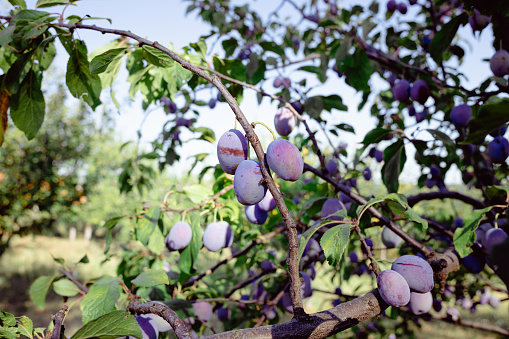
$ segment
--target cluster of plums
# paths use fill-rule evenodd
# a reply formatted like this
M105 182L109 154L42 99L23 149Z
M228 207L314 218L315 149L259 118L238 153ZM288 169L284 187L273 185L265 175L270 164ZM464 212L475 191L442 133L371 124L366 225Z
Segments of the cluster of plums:
M391 306L398 307L407 305L411 312L417 315L429 312L432 306L433 300L431 293L434 285L433 275L433 271L431 267L425 260L418 256L410 255L403 255L394 261L390 270L383 271L378 275L377 280L378 289L383 300Z
M387 11L390 13L392 13L396 11L397 10L402 14L406 14L407 12L407 8L406 4L402 2L398 3L394 0L389 0L386 5ZM410 3L411 4L415 4L416 2L415 0L415 2L411 0Z
M233 232L228 222L224 221L220 221L218 222L214 222L208 225L202 237L203 244L209 251L216 252L223 248L230 247L233 241ZM182 250L188 246L192 239L192 228L187 222L181 221L173 225L165 239L165 244L169 251L177 251Z
M273 86L276 88L284 87L285 89L289 89L291 86L291 79L287 77L276 77L273 82Z

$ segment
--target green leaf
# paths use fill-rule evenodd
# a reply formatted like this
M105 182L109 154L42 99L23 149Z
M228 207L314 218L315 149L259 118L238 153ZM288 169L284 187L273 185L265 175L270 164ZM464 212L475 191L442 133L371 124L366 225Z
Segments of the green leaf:
M69 3L71 1L61 0L38 0L36 5L35 8L39 8L50 7L58 5L65 5Z
M471 246L472 246L475 240L475 231L479 225L480 221L485 218L485 214L491 210L493 206L491 206L486 208L472 211L471 214L464 218L463 223L464 226L461 228L457 228L454 233L453 240L454 245L455 249L462 258L466 256L472 252Z
M440 30L434 36L430 44L429 51L432 58L438 63L442 62L443 57L443 53L450 47L453 40L458 30L460 25L464 25L468 23L468 12L464 12L461 14L453 18L448 22L442 26Z
M319 118L321 113L324 109L324 106L323 97L319 96L315 96L313 97L309 97L304 104L304 111L306 111L311 118L317 119Z
M6 312L4 312L0 311L0 321L3 326L13 327L16 326L16 319L13 314Z
M346 76L345 82L358 91L369 91L370 89L368 82L371 76L374 72L373 67L366 53L363 48L357 48L354 54L351 59L351 63L346 61L339 70Z
M6 48L13 38L13 34L15 30L16 27L13 23L11 26L11 23L8 27L0 31L0 46L3 46L1 47Z
M265 41L259 43L260 47L261 47L266 51L270 51L275 53L281 56L285 56L284 49L281 45L274 42Z
M206 59L207 47L204 39L200 39L197 43L191 43L190 45L198 54L202 59L202 60L206 61Z
M321 246L324 250L324 254L328 261L331 266L336 266L339 264L340 260L348 245L349 238L351 225L349 223L345 223L334 227L325 232L322 237L320 241Z
M174 63L173 59L170 56L163 52L153 47L147 46L145 45L141 48L143 48L144 54L144 58L150 63L156 66L161 67L169 67L173 65Z
M375 143L377 143L382 140L384 140L386 136L390 134L392 131L391 129L377 128L374 129L367 133L362 142L365 146Z
M72 297L79 293L80 289L73 283L70 281L66 279L62 279L53 283L53 288L56 293L62 296Z
M130 336L142 339L143 334L140 326L133 315L125 311L118 310L103 315L96 319L89 322L79 329L70 339L84 339L88 338L107 339L114 339L116 338Z
M0 326L0 338L12 339L16 339L20 337L17 334L17 328L7 327Z
M266 65L265 60L259 59L256 53L252 53L250 56L250 61L246 67L246 76L247 82L254 85L260 82L265 77Z
M29 318L26 316L22 316L16 318L18 322L17 326L18 328L18 332L22 335L29 338L33 338L33 321Z
M499 99L501 98L492 98L487 103L480 107L476 118L470 120L467 138L459 144L468 144L475 143L484 139L484 137L495 129L500 127L509 121L509 99L507 98Z
M194 185L187 186L183 188L183 193L195 204L199 204L209 196L212 194L211 188L207 186L198 184L192 184Z
M43 309L45 304L45 299L53 281L55 278L55 276L40 276L33 282L29 289L29 295L31 300L38 308Z
M149 250L157 255L161 255L162 252L165 247L165 242L164 244L165 236L162 232L160 227L158 225L154 230L149 239L147 246L148 250ZM159 222L161 222L161 219L159 219Z
M136 227L135 232L136 239L140 241L143 245L147 245L150 237L154 231L157 225L160 211L160 206L154 206L148 210L146 214L140 219L138 219Z
M228 58L233 55L233 54L235 50L238 46L238 43L236 39L232 37L233 38L231 38L227 40L223 40L222 45L225 52L225 58Z
M31 58L33 54L34 50L32 50L18 57L16 60L8 70L4 80L4 84L6 88L11 94L15 94L19 91L20 83L23 79L24 73L28 71L27 68L30 66L26 65Z
M336 128L347 132L355 134L355 130L354 129L351 125L344 123L336 125L335 126Z
M106 314L114 310L115 310L115 304L120 296L118 278L105 276L96 281L84 298L80 305L80 308L82 312L82 322L85 324ZM110 324L111 327L114 324Z
M27 7L26 2L25 4L25 0L9 0L9 3L14 6L18 6L24 9L28 8Z
M146 271L145 271L140 274L134 279L131 282L139 287L150 287L163 284L168 285L169 281L168 277L165 271L156 269L151 269Z
M347 106L343 104L342 99L340 96L336 95L331 95L326 97L325 96L321 96L324 107L324 109L331 112L333 108L342 111L348 111L348 107Z
M87 55L87 49L85 43L77 39L73 44L73 45L69 54L70 56L67 66L66 83L72 95L77 98L83 98L94 110L100 103L99 97L102 89L100 77L98 75L90 73L90 67Z
M312 73L317 75L318 79L321 83L323 83L327 80L326 77L324 70L325 69L321 66L313 66L307 65L309 66L303 66L298 69L298 70L307 72Z
M182 271L187 274L191 274L194 270L194 266L198 259L200 249L202 248L202 236L203 232L199 224L199 218L193 218L191 223L192 235L192 239L190 244L182 251L180 255L179 266Z
M393 193L398 191L399 185L399 176L403 168L406 161L406 156L403 139L398 139L399 140L387 147L384 151L384 164L382 168L382 178L383 182L387 189L389 193Z
M115 60L118 56L118 55L127 50L127 48L118 48L114 49L111 49L93 58L90 64L90 74L94 75L99 74L105 71L114 59Z

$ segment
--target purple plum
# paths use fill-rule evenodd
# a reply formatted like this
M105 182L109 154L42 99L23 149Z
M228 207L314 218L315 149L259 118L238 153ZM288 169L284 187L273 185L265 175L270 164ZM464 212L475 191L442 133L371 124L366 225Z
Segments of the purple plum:
M265 184L262 184L262 177L260 166L257 161L249 160L243 160L238 166L235 173L234 182L234 192L239 202L244 205L253 205L261 201L264 197L267 189Z
M502 77L508 74L509 74L509 53L505 50L499 50L494 54L490 60L490 68L494 75L498 77Z
M190 226L187 222L181 221L175 224L170 230L169 234L165 237L165 244L169 251L176 251L181 250L188 246L192 239L192 230Z
M369 167L366 167L362 172L362 174L365 180L368 181L370 180L372 175L371 171Z
M220 321L221 321L225 322L230 320L231 316L231 310L226 306L222 306L217 309L217 315Z
M410 94L410 83L406 80L398 80L400 81L396 82L392 90L393 95L394 99L399 101L402 102L406 102L409 100Z
M211 304L207 302L200 301L193 304L194 312L197 318L203 322L208 322L211 318L213 312L213 308Z
M277 206L276 202L273 197L271 192L268 189L263 199L257 204L262 211L264 211L268 212L272 210Z
M401 2L397 4L397 10L402 14L406 14L407 12L407 8L406 4Z
M295 181L299 179L303 172L304 164L303 159L298 148L293 144L287 140L283 139L276 139L270 143L267 149L266 159L269 166L281 179L288 181Z
M237 168L241 162L247 159L248 155L248 147L247 140L243 134L239 130L231 129L222 135L218 142L217 149L217 155L221 167L227 174L235 174Z
M463 104L458 106L457 106L452 109L450 115L451 122L457 126L464 127L467 125L472 116L472 109L467 104Z
M156 324L154 320L149 317L146 317L139 315L137 317L136 315L136 320L141 328L142 329L143 339L157 339L159 335L159 331Z
M413 85L411 89L410 93L412 100L416 101L423 105L426 102L430 95L430 91L428 86L426 82L422 80L417 80Z
M327 162L326 167L326 168L329 174L331 175L335 174L338 169L337 163L332 159L331 159Z
M414 291L424 293L431 291L434 285L433 275L433 271L430 265L423 259L417 256L411 255L403 255L394 261L391 267L391 269L401 274L407 281L410 288Z
M218 251L223 248L230 247L233 242L233 233L230 226L228 222L224 221L218 221L220 222L215 222L208 225L204 233L202 238L204 246L210 251L214 252Z
M482 31L491 21L491 16L487 16L480 14L480 12L476 9L474 9L474 15L469 17L469 23L473 31L473 32L478 31Z
M377 283L378 289L382 298L385 302L391 306L398 307L402 306L407 305L410 300L410 289L408 284L404 277L397 272L392 270L385 270L380 273L377 278Z
M493 163L502 163L506 160L509 155L509 141L503 137L499 136L494 138L488 145L488 154L490 158Z
M431 292L422 293L412 292L410 294L410 300L408 306L411 312L416 315L420 315L428 312L432 309L433 300Z
M388 227L384 227L384 228L381 235L383 244L388 248L396 248L400 246L403 241L404 240L389 228Z
M288 136L292 132L296 125L297 121L296 117L289 109L285 107L281 107L275 115L274 118L274 125L276 130L279 135L284 136Z
M386 5L387 11L391 13L395 11L397 7L397 4L395 0L389 0Z
M258 225L264 224L263 223L267 220L268 216L268 212L263 210L259 207L259 204L257 204L253 205L245 206L245 213L246 217L250 223Z

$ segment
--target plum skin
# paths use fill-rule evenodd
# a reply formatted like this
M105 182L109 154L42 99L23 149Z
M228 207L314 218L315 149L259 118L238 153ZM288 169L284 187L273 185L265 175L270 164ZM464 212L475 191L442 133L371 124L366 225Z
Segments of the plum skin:
M264 223L267 220L268 216L268 212L263 210L259 207L259 204L254 204L256 205L245 206L245 214L249 222L253 224L260 225Z
M233 234L230 226L227 222L223 221L219 221L208 225L204 233L202 238L204 246L210 251L215 252L223 248L230 247L233 241Z
M490 68L494 75L498 77L502 77L508 74L509 74L509 54L507 51L503 50L499 50L494 54L490 60Z
M267 149L266 159L269 166L281 179L288 181L295 181L299 179L303 172L304 162L299 150L295 145L284 139L276 139L270 143Z
M410 289L417 292L424 293L431 291L434 285L433 275L433 271L430 265L423 259L417 256L411 255L403 255L394 261L391 267L391 269L401 274L407 280Z
M211 317L213 312L213 308L211 304L207 302L200 301L193 304L194 311L196 316L203 322L207 322L209 321Z
M257 204L259 208L263 211L269 212L270 211L274 209L277 205L275 200L272 194L268 189L263 199Z
M293 130L296 125L297 120L294 114L286 107L282 107L277 112L274 117L274 125L276 130L279 135L284 136L288 136Z
M157 327L156 323L152 318L139 315L140 316L136 316L136 320L142 329L143 339L157 339L159 334L159 331Z
M217 146L217 155L221 167L227 174L235 174L237 168L240 163L248 158L248 148L247 139L239 130L231 129L224 133L219 140Z
M427 100L430 95L430 91L428 86L426 82L422 80L417 80L413 85L411 89L411 98L421 104L424 104Z
M467 104L463 104L458 106L457 106L452 109L450 114L450 118L451 122L457 126L465 127L472 116L472 109Z
M493 139L488 145L488 154L490 158L493 163L502 163L506 160L509 155L509 141L503 137L499 136Z
M377 279L377 283L378 289L382 298L385 302L391 306L398 307L402 306L407 305L410 300L410 289L407 282L404 277L397 272L392 270L384 270L378 275Z
M410 300L408 306L411 312L416 315L427 313L431 310L433 303L433 298L431 292L422 293L412 292L410 294Z
M404 240L393 231L389 228L385 226L382 232L382 241L384 245L388 248L396 248L400 246L403 241Z
M262 184L261 182L263 178L260 166L258 162L253 160L243 160L236 169L234 180L234 192L239 202L244 205L253 205L261 201L265 196L267 189L266 185Z
M401 80L397 82L396 82L392 90L393 95L394 99L399 101L402 102L407 102L410 96L410 83L406 80Z
M165 244L169 251L175 251L183 249L188 246L192 239L192 230L190 226L187 222L182 221L178 222L171 228L169 233L165 239Z

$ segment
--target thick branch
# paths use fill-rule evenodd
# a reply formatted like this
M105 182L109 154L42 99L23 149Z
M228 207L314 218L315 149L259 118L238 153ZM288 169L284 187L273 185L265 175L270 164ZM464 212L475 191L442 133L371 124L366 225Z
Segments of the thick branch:
M461 318L456 321L454 321L448 317L443 317L436 314L432 314L432 318L436 320L440 320L448 322L454 324L475 329L496 333L506 336L509 336L509 330L493 325L481 323L474 322L462 319Z
M54 328L51 334L51 339L60 339L63 326L63 322L66 314L68 310L68 306L64 305L62 308L56 315L52 316L52 319L54 324Z
M148 314L150 313L158 315L168 322L173 329L177 338L180 339L190 339L192 338L188 331L186 326L183 321L179 318L177 314L167 306L161 303L157 302L149 302L142 304L136 299L131 300L127 307L127 311L137 315L142 314Z
M459 200L471 205L477 209L481 209L486 207L483 202L463 194L458 192L444 191L446 192L435 191L437 192L430 192L422 193L415 195L407 197L407 200L410 206L414 206L416 204L421 201L427 200L442 199L446 199L446 198Z

